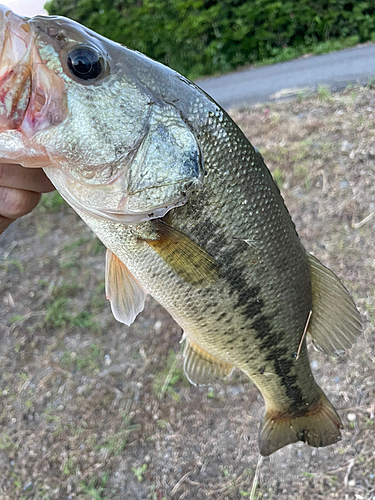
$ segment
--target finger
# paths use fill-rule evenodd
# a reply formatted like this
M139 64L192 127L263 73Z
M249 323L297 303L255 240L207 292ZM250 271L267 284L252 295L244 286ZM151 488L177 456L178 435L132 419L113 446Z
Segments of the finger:
M25 168L17 164L0 163L0 186L22 189L30 191L34 191L39 193L43 193L51 191L55 189L41 168Z
M39 202L41 195L35 192L5 187L0 187L0 214L3 218L16 219L30 212Z
M13 220L0 216L0 234L2 234L7 227L13 222Z

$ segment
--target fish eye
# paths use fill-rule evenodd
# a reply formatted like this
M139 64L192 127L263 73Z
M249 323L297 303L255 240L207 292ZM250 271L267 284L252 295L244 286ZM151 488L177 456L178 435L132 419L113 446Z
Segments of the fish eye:
M102 75L104 63L100 53L89 47L79 46L70 51L67 57L67 65L72 74L77 78L84 81L97 79L98 77Z

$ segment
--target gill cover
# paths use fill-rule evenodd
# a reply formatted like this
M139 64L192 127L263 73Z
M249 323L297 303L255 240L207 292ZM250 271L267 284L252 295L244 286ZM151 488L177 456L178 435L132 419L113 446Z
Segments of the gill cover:
M87 166L81 176L79 168L72 171L72 163L62 162L60 170L53 167L45 168L45 172L63 196L76 210L102 218L128 224L132 224L164 216L170 209L183 204L187 201L192 190L201 187L203 178L203 169L201 153L194 135L173 106L169 105L159 105L154 103L148 113L144 132L133 151L131 146L125 157L111 167L115 175L105 176L106 166L98 165L92 176L87 175Z

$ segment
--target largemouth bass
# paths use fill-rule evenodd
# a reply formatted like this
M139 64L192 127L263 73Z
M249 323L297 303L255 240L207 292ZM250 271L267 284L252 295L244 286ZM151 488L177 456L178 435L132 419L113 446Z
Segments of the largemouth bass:
M106 290L115 318L129 326L143 308L146 294L150 294L169 311L184 330L184 371L192 384L206 384L227 377L235 367L247 374L260 391L265 401L265 416L259 437L260 452L267 456L285 445L301 440L317 448L335 443L340 437L341 419L312 376L306 344L306 334L327 354L336 354L349 348L361 330L360 316L348 292L333 273L305 251L279 191L261 156L227 114L202 90L179 74L139 53L108 40L72 21L61 17L20 18L3 6L0 15L0 158L7 162L20 163L26 167L41 166L61 194L107 247Z

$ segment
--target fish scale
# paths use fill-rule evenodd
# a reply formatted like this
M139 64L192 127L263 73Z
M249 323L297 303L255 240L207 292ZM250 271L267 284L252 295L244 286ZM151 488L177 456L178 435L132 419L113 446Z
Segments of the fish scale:
M261 156L227 114L197 86L172 70L138 53L110 41L70 20L57 17L21 18L0 6L0 42L4 44L0 62L20 82L29 81L18 61L27 57L32 80L30 105L0 83L0 93L11 105L0 107L0 157L7 161L18 161L26 167L40 164L57 189L107 247L106 291L115 318L129 325L143 308L147 292L167 309L184 330L184 372L193 384L209 384L226 377L236 368L247 374L261 392L265 402L265 415L259 436L260 451L264 456L299 440L318 447L335 443L340 437L341 420L312 375L306 344L306 333L326 354L335 355L349 348L361 330L360 316L348 292L335 275L304 249L279 191ZM19 117L25 117L15 130L11 110L21 105ZM73 63L78 52L86 63Z

